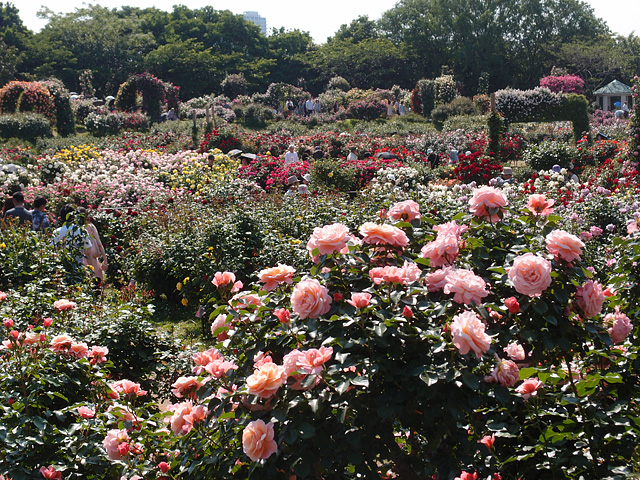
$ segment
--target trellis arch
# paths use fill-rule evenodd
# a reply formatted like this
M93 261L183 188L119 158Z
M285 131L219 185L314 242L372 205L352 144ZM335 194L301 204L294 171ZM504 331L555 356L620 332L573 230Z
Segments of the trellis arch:
M150 117L152 121L156 121L160 118L162 104L167 103L168 108L177 108L179 103L178 94L180 88L168 82L163 81L148 72L132 75L124 83L120 85L115 102L116 107L121 110L126 110L136 106L136 99L138 94L142 95L143 108Z

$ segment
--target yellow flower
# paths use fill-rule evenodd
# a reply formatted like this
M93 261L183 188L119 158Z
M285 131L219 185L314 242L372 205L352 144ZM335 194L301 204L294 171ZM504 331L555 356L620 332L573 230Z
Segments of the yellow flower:
M183 298L181 302L183 306L187 306L188 304L188 300L185 298Z
M183 281L184 284L188 283L190 281L190 277L186 277Z
M293 239L292 241L291 239L291 244L292 244L296 245L301 243L301 240L297 239Z
M183 287L183 285L180 281L178 284L177 282L176 289L179 291L181 291Z
M0 249L1 247L2 249L6 248L6 244L5 243L1 243L0 245Z

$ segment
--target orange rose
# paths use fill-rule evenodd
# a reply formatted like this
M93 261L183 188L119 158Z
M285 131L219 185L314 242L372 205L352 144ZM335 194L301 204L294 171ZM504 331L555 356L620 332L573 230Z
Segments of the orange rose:
M272 421L266 424L261 420L257 420L249 423L245 428L242 435L243 451L252 461L257 461L268 458L273 454L277 452L277 445L274 439L274 430Z
M271 362L263 364L250 376L246 380L248 393L260 396L262 398L268 398L275 394L279 388L283 385L287 378L286 372L284 367Z

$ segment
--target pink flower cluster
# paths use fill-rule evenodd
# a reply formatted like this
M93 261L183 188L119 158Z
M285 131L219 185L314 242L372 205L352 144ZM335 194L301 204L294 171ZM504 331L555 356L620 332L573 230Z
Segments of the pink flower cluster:
M416 281L420 278L422 272L416 263L409 263L406 259L402 267L389 266L372 268L369 272L369 276L376 285L379 285L384 282L387 283L396 283L404 285L407 285Z
M197 375L201 375L205 372L214 378L219 379L226 375L229 370L238 369L234 362L225 360L224 356L215 348L211 348L211 349L193 354L192 359L196 365L192 368L192 372Z
M443 224L432 228L438 232L435 240L427 244L422 248L420 257L429 258L431 267L439 267L453 264L457 258L459 253L459 249L462 242L461 235L469 228L465 225L460 226L454 221Z
M190 432L196 423L205 420L208 414L208 410L206 406L202 405L198 405L194 406L191 400L171 405L167 409L174 413L169 420L170 428L175 435L184 435Z
M491 223L499 221L504 212L504 208L508 203L502 191L494 187L488 186L484 186L473 191L472 197L469 202L469 209L472 214L479 218L488 220Z
M615 313L609 313L604 318L605 325L609 325L608 332L614 345L622 343L633 329L633 325L628 317L624 313L620 312L620 306L615 306Z
M489 293L486 289L486 284L482 278L474 274L472 271L464 269L453 269L446 273L444 280L444 285L443 290L445 294L454 294L453 300L458 303L468 305L473 304L478 305L482 303L482 298L486 297Z
M458 315L454 316L453 321L450 326L454 344L463 355L473 351L476 355L478 359L489 350L492 340L490 336L485 333L485 325L474 312L466 311Z

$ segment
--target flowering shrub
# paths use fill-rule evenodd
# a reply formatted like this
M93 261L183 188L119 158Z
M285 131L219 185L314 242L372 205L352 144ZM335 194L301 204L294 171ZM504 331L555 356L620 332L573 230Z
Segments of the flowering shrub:
M386 108L382 101L375 99L365 100L350 104L346 113L348 118L372 120L381 117L386 112Z
M482 155L482 152L474 152L469 155L460 155L459 160L453 171L453 176L464 183L469 183L474 181L480 184L486 183L500 173L503 168L501 164L496 162L494 158Z
M521 90L509 89L500 90L496 92L496 108L504 117L508 123L534 120L544 118L552 109L560 106L562 102L561 96L553 92L547 88L538 87L534 89L523 91Z
M574 75L562 75L560 76L551 76L543 77L540 81L540 87L548 88L551 91L555 93L567 93L584 94L584 80L578 76Z
M0 137L7 138L18 138L33 141L37 138L51 135L50 121L41 115L28 113L24 114L0 115Z

